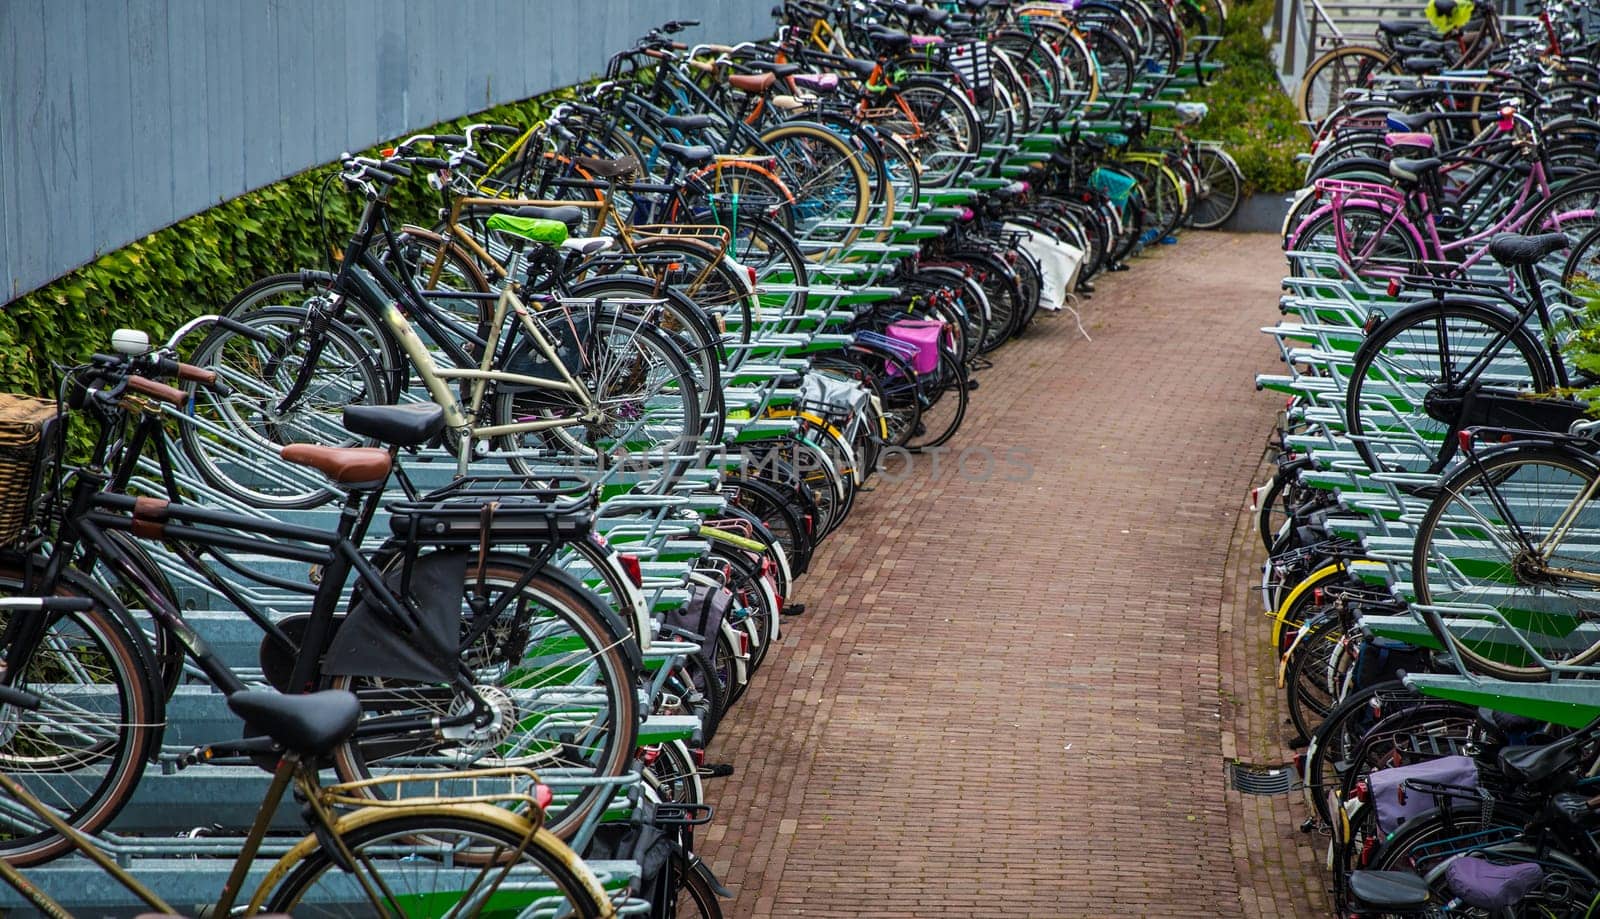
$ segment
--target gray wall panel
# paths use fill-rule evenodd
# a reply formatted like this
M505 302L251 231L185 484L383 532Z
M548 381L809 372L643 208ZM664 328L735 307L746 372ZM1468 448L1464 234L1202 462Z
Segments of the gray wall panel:
M741 40L771 31L765 0L278 0L0 0L0 296L18 296L104 253L215 204L390 137L597 75L608 55L668 18L696 18L710 24L683 36L688 39Z

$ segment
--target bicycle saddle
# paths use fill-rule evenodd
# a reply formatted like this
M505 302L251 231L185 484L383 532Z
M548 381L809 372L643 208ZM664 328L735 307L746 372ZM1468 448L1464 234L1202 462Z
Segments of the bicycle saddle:
M1555 233L1532 236L1504 233L1496 236L1490 243L1488 249L1490 255L1499 263L1507 267L1531 265L1548 255L1568 248L1569 242L1563 233Z
M719 126L719 120L708 114L691 114L689 115L675 115L662 118L659 122L662 128L684 131L693 131L702 130Z
M869 79L877 67L876 61L860 59L843 59L836 64L842 69L849 72L860 79Z
M390 454L384 449L360 447L341 448L302 443L284 445L279 456L286 462L316 469L333 481L353 489L368 489L381 487L387 479L392 465Z
M1577 762L1582 751L1581 734L1575 734L1549 744L1530 746L1505 747L1499 752L1498 761L1501 771L1514 783L1539 784L1574 766Z
M805 68L801 65L792 63L781 63L770 61L757 60L748 62L747 66L760 71L769 72L781 79L799 73Z
M1392 177L1401 181L1413 183L1419 182L1424 176L1437 170L1442 164L1442 159L1435 157L1418 159L1408 158L1397 158L1390 161L1389 172Z
M827 73L807 73L805 74L796 74L792 81L795 86L822 94L830 93L836 90L839 84L839 78L837 74Z
M1425 881L1414 873L1407 871L1381 871L1357 870L1350 874L1348 883L1351 896L1365 906L1378 909L1400 909L1418 907L1426 904L1430 896L1430 889Z
M463 208L462 214L469 216L491 216L495 214L507 214L512 216L555 221L566 225L569 231L579 229L585 222L585 213L583 209L575 206L542 206L528 205L517 207L508 207L492 205L472 205Z
M869 38L886 52L891 54L903 51L912 45L912 36L902 31L887 29L878 29L869 32Z
M1422 132L1435 118L1438 113L1430 112L1410 113L1388 112L1385 117L1387 125L1390 129L1408 132Z
M1417 31L1427 24L1422 20L1390 20L1380 22L1378 27L1381 32L1392 37L1407 35Z
M596 176L603 178L616 178L637 174L640 170L640 165L632 155L626 155L618 158L607 159L584 156L575 156L572 161L578 166Z
M1403 104L1418 103L1429 104L1436 100L1443 95L1443 89L1436 87L1427 86L1423 87L1408 87L1391 89L1388 94L1390 99ZM1426 117L1433 113L1418 113L1419 116Z
M658 149L668 157L686 166L696 166L711 162L715 157L715 152L712 147L701 145L686 145L669 142L663 142L658 145Z
M1405 58L1401 63L1402 68L1408 72L1415 74L1432 73L1444 69L1446 62L1441 58L1429 55Z
M745 93L754 94L764 93L775 85L777 76L770 72L759 74L732 74L727 77L727 83L735 89Z
M444 410L438 405L429 401L399 405L347 405L343 411L343 425L349 431L385 444L404 447L421 445L434 437L445 427Z
M289 694L260 690L243 690L226 697L228 707L247 722L249 728L265 734L288 751L309 756L319 756L330 752L355 731L360 714L360 704L355 694L341 690L331 690L305 694Z

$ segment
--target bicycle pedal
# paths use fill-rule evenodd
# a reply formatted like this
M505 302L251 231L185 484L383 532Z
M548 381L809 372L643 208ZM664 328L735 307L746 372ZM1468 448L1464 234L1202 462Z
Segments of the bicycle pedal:
M1288 748L1296 750L1309 748L1309 739L1304 737L1293 737L1288 743Z
M804 614L807 605L803 603L790 603L783 606L780 611L781 615L788 616L799 616Z
M1130 266L1123 262L1117 262L1117 263L1107 266L1105 270L1112 272L1122 272L1130 270Z
M1175 236L1168 235L1161 239L1161 244L1166 245L1175 245L1178 241Z
M735 774L735 768L733 764L723 763L710 765L702 768L698 773L704 778L722 778L729 777Z
M1307 817L1299 826L1300 832L1309 834L1317 828L1317 819L1314 817Z
M966 388L968 392L976 391L979 387L979 381L975 379L969 379L966 384Z

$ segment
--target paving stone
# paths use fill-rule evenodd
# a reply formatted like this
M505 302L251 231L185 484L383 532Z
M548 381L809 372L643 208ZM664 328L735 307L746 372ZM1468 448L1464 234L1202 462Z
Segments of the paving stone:
M934 476L930 457L918 457L910 475L877 478L844 528L822 547L797 592L808 612L785 623L784 643L722 727L709 759L739 763L737 776L707 787L724 834L699 840L737 898L724 906L729 916L1318 916L1320 877L1306 871L1293 801L1242 798L1225 789L1223 730L1240 756L1281 755L1277 712L1252 714L1227 701L1270 679L1264 625L1250 587L1249 523L1241 523L1241 499L1257 474L1276 403L1251 387L1262 362L1255 331L1275 320L1281 252L1274 236L1194 233L1098 283L1083 315L1093 342L1080 339L1069 319L1046 320L998 353ZM1011 479L961 474L983 452L1014 461Z

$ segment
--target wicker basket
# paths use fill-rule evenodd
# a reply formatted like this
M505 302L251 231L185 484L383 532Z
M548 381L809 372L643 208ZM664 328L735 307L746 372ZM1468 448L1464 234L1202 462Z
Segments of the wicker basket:
M56 401L11 394L0 394L0 546L16 543L26 530L37 498L43 471L50 453L54 448L54 429L57 422L57 405Z

